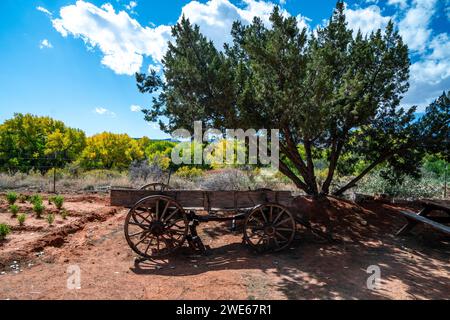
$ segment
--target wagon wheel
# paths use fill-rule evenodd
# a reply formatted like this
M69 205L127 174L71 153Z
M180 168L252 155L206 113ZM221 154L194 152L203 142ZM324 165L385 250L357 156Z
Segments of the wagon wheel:
M144 190L161 191L170 190L171 188L171 187L163 183L150 183L152 184L148 184L141 187L140 190Z
M188 233L188 220L184 209L174 200L168 197L156 195L145 198L136 203L130 210L126 218L124 227L125 235L127 241L132 250L141 256L149 259L161 257L172 253L183 245Z
M253 248L258 252L273 251L281 251L290 245L294 238L296 229L296 224L293 216L285 207L275 204L264 204L256 207L252 210L245 221L244 228L244 240Z

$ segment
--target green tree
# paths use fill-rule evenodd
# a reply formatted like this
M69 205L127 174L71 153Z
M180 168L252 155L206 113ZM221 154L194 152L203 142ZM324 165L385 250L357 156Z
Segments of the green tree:
M205 128L280 129L280 171L292 180L299 188L312 195L334 193L339 194L354 186L366 174L378 165L387 161L399 171L412 171L417 165L416 161L422 150L419 146L429 132L414 117L414 107L406 111L399 107L402 96L408 90L409 64L408 49L390 21L385 30L378 30L364 37L360 32L355 33L347 27L343 2L339 1L327 25L309 33L306 29L300 30L295 17L284 17L276 6L270 18L272 28L267 28L259 18L255 18L250 26L235 22L232 29L233 43L224 45L224 51L218 51L211 42L201 34L199 28L184 18L172 29L173 40L164 59L164 80L154 72L136 75L139 90L143 93L161 92L154 98L152 107L144 112L146 120L168 119L166 124L160 123L162 129L169 133L178 128L192 129L194 120L203 121ZM358 176L342 186L332 185L342 155L349 152L361 157L367 165ZM327 154L327 173L320 185L316 178L315 157ZM432 124L439 117L430 117Z
M40 117L29 114L16 113L13 118L5 121L0 127L0 169L12 171L28 171L34 169L44 172L53 167L63 167L66 163L74 160L81 152L84 149L86 137L83 131L65 126L63 122L55 120L49 117Z
M105 132L88 138L86 146L79 159L81 166L87 169L115 169L122 170L128 168L133 160L141 160L144 158L144 154L138 142L130 137L126 134L117 134Z

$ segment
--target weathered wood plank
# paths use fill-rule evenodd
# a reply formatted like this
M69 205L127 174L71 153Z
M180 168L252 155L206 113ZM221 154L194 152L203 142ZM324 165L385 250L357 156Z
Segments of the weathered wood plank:
M398 211L409 220L411 220L429 225L430 226L435 229L447 234L450 235L450 227L446 226L421 215L416 214L411 212L403 211Z
M142 190L118 189L111 189L111 205L116 206L131 207L139 200L152 195L164 195L173 198L182 206L186 208L203 208L206 210L213 208L219 209L250 208L263 203L277 203L289 207L292 205L293 196L290 191L210 191L188 190L170 190L164 191Z

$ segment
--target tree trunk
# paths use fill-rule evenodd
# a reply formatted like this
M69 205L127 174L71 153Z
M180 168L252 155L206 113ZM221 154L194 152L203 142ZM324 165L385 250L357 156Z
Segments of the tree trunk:
M341 196L344 192L353 187L357 185L355 184L362 179L366 174L376 167L376 166L389 158L394 155L394 153L390 153L392 154L382 156L370 165L363 170L360 174L344 186L339 189L332 194L336 196Z
M335 143L332 149L332 152L330 156L330 162L326 179L323 184L322 187L321 193L326 194L328 194L331 183L334 177L335 170L337 166L338 161L343 145L343 143L339 141L339 142Z

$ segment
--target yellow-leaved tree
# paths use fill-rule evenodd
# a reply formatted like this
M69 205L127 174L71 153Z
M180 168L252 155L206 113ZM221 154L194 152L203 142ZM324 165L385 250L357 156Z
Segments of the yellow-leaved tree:
M133 160L141 160L144 158L144 154L138 141L130 137L126 134L117 134L106 132L104 132L88 138L86 146L79 159L81 166L87 169L115 169L120 170L127 169Z

